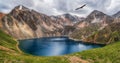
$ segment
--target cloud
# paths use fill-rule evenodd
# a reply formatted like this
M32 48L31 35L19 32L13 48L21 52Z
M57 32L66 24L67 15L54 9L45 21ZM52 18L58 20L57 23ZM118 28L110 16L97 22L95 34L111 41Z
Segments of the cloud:
M43 13L49 15L57 15L61 14L68 13L74 14L82 16L86 16L91 12L94 10L98 10L110 15L111 15L117 12L118 11L120 11L119 5L120 7L120 1L118 0L0 0L0 12L2 12L9 13L15 6L19 5L23 5L31 9L33 9L41 13ZM76 8L81 6L82 5L84 4L87 4L87 6L82 9L81 9L77 11L73 10Z
M119 11L120 11L120 6L119 8L120 4L120 0L112 0L111 3L106 9L108 12L106 13L111 14L113 14Z

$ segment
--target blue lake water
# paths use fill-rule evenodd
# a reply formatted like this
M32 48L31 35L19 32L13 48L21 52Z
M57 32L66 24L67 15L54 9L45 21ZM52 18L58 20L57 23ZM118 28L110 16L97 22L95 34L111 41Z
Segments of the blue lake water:
M86 44L79 41L80 42L72 40L66 37L45 37L43 38L32 39L24 40L20 40L19 43L19 48L26 53L38 56L56 56L68 54L76 52L80 52L81 51L90 49L95 48L102 47L102 45L92 44Z

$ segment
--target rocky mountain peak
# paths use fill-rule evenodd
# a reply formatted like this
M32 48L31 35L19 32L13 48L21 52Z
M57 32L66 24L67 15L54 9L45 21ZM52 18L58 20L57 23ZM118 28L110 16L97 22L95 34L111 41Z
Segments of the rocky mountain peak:
M105 20L106 21L110 22L114 19L112 17L100 11L96 10L94 10L94 11L90 13L87 17L85 21L92 23L97 23L101 22Z
M19 6L16 6L13 10L17 9L18 10L31 10L26 7L22 5L17 5Z
M91 14L87 16L90 17L97 17L97 18L107 15L102 12L97 10L94 10L94 11L90 13Z
M98 10L95 10L91 13L104 13Z
M69 20L70 20L75 23L84 19L84 18L76 16L77 15L73 15L71 14L67 13L62 15Z
M38 12L34 10L30 11L31 10L25 7L20 5L21 6L16 6L11 12L4 17L3 17L1 22L5 24L2 24L2 26L5 26L1 28L4 29L6 31L7 29L7 33L18 39L31 38L40 37L56 35L56 36L62 34L63 26L57 22L51 19L51 17L44 14Z
M24 13L22 12L27 13L32 11L32 9L30 9L22 5L19 5L15 7L9 14L14 15L14 16L19 14L20 13Z

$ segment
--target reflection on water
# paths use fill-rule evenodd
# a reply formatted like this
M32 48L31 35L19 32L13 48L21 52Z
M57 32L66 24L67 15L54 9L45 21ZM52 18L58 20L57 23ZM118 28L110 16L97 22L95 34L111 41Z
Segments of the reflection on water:
M51 37L47 38L49 37L45 38L33 39L26 40L22 40L18 43L21 43L19 44L19 48L25 52L33 55L42 56L54 56L67 54L75 52L77 52L93 48L102 47L101 45L97 45L93 44L95 45L91 44L84 44L81 42L77 42L67 38L68 37Z

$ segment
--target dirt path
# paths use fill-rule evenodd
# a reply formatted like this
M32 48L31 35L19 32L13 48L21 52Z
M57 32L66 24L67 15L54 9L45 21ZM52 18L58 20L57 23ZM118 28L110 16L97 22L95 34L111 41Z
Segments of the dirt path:
M0 50L8 51L11 52L15 52L15 51L5 47L1 46L0 45Z
M80 58L75 56L71 56L70 58L69 56L70 63L90 63L88 61L81 59Z

